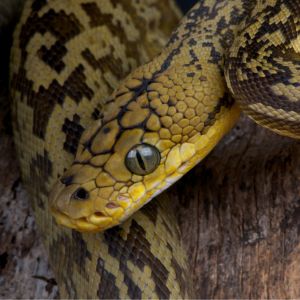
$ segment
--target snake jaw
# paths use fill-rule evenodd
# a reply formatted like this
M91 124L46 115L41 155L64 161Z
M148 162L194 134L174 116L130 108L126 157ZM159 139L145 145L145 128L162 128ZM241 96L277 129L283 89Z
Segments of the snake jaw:
M119 224L124 215L126 210L131 207L133 201L128 193L119 194L117 201L113 201L110 199L104 199L98 196L96 191L90 193L91 199L81 201L70 199L70 197L79 186L78 184L71 184L70 186L66 186L59 180L54 186L49 197L50 209L53 216L58 224L73 229L84 232L97 232L102 231Z
M81 231L98 231L98 228L103 226L105 227L111 222L112 218L105 215L99 212L95 212L91 211L91 205L83 205L78 201L75 202L70 199L69 195L73 195L74 191L78 189L79 185L77 184L73 184L69 186L65 186L60 180L54 186L50 194L49 199L50 208L51 212L55 219L58 224L74 229Z
M68 215L52 207L51 208L51 212L56 221L58 225L60 225L83 232L97 232L102 231L111 227L118 224L112 217L106 216L100 212L96 212L86 217L81 217L77 219L73 219Z
M51 212L55 219L58 225L60 225L83 232L96 232L101 231L107 228L111 227L115 225L112 221L113 219L110 217L103 216L98 213L97 212L93 214L86 218L84 217L77 219L73 219L71 218L67 215L53 208L51 208Z

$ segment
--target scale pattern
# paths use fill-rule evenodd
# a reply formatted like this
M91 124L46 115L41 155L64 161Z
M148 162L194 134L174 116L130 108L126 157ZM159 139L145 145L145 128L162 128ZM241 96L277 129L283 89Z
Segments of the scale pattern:
M299 107L297 93L298 46L298 14L299 1L286 0L250 1L209 0L201 1L184 17L176 30L171 34L171 28L176 25L178 13L172 1L118 1L114 0L84 1L36 0L27 2L22 17L15 33L11 64L11 79L15 140L24 181L32 196L37 222L43 236L60 288L61 296L72 298L183 298L191 296L192 292L187 275L187 265L170 199L163 194L140 210L143 205L182 176L206 156L235 123L241 110L230 95L229 90L247 112L261 124L294 137L299 137ZM141 176L132 175L124 166L125 152L138 143L148 143L158 148L162 158L159 166L152 174ZM130 218L121 225L97 234L66 230L56 225L49 214L50 205L58 222L68 227L86 232L103 230ZM83 201L72 201L72 194L79 186L89 191L90 198ZM52 185L62 174L64 179L57 182L49 206L48 197ZM169 35L171 36L165 48L157 55ZM145 63L151 61L132 71L138 65Z
M15 32L11 63L11 87L13 102L13 111L15 142L20 162L23 180L30 193L38 227L42 235L59 288L61 298L181 298L188 295L188 287L185 275L186 269L185 255L181 247L176 221L168 204L169 199L164 199L145 208L122 226L113 229L103 234L83 234L58 227L51 216L48 204L49 191L56 180L72 162L82 132L98 115L103 101L117 85L120 79L126 76L132 69L153 57L163 46L172 29L178 21L179 12L171 1L112 1L108 0L94 1L42 1L26 1L20 22Z
M260 124L280 134L300 139L300 41L299 37L300 29L300 1L287 0L262 2L256 8L241 27L244 28L235 40L234 44L231 48L226 63L226 74L228 85L243 109L248 115Z

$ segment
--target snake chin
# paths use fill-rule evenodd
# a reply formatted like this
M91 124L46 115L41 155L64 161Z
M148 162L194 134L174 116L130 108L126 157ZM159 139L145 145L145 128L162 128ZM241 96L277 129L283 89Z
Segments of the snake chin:
M124 213L124 209L118 205L109 204L106 208L101 210L97 208L95 203L103 203L103 201L91 196L91 198L84 201L72 200L69 196L77 190L79 185L71 185L67 187L60 182L57 182L50 193L49 199L50 209L53 216L58 224L82 232L99 232L119 224L119 215Z
M97 213L94 214L89 217L82 217L77 219L73 219L71 218L67 215L53 208L51 208L51 212L56 221L57 225L61 225L71 229L74 229L81 232L99 232L111 227L115 225L112 222L112 218L108 217L102 216ZM106 224L111 224L111 226L107 227L108 225ZM102 225L103 227L100 226Z
M60 179L54 186L49 197L49 204L51 212L58 225L61 225L82 232L100 232L120 224L129 218L132 214L151 200L157 195L167 188L179 178L171 177L173 178L168 178L170 182L165 182L162 187L159 181L156 184L151 190L141 193L140 189L136 186L130 191L134 194L124 193L119 193L115 200L110 199L104 199L98 196L98 190L93 195L93 191L88 192L90 198L83 200L71 199L74 192L82 188L79 184L75 184L65 185Z

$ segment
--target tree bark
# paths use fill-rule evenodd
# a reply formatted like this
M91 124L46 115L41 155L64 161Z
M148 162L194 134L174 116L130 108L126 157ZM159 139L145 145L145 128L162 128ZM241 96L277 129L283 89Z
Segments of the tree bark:
M0 150L0 298L34 298L53 299L57 294L57 289L55 280L48 264L47 256L41 242L36 230L34 219L29 203L27 194L20 181L20 176L17 162L13 147L12 137L1 131L0 138L1 143Z
M27 195L21 184L17 160L14 150L13 144L11 124L9 109L10 106L8 94L8 76L9 54L13 30L17 16L21 9L23 0L1 0L0 3L0 76L0 298L54 298L57 294L57 287L51 271L49 267L46 254L36 231L34 219L32 212L29 206Z
M185 245L187 245L193 277L193 281L197 298L300 298L300 190L299 181L300 177L299 160L300 149L297 141L279 136L254 124L250 119L244 117L235 128L217 147L203 163L199 165L183 178L171 191L179 204L178 214Z

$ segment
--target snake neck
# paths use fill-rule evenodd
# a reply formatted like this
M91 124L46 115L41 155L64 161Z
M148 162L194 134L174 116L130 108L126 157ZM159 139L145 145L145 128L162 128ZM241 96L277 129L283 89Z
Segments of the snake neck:
M299 37L300 29L300 1L286 0L288 1L274 0L272 1L261 1L256 5L249 18L243 22L242 30L236 39L228 55L225 69L226 79L231 92L245 112L254 120L261 125L270 129L280 134L299 139L300 135L300 87L299 83L300 77L299 71L300 59L300 41Z

